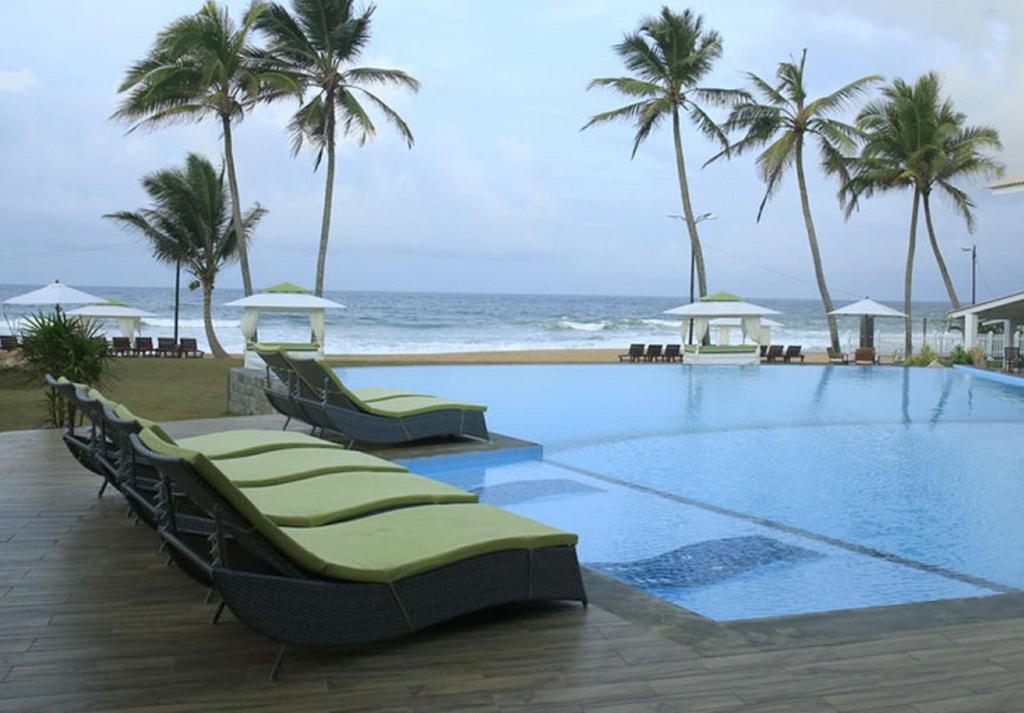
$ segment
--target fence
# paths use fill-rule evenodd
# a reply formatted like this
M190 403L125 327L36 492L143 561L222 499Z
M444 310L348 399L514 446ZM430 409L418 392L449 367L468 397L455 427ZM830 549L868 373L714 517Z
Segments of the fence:
M958 332L930 332L925 336L919 332L912 334L913 352L918 353L926 343L939 357L949 357L954 348L963 345L963 336ZM904 336L900 334L876 334L875 341L875 347L878 353L883 356L904 356ZM984 333L978 335L977 346L982 349L988 358L1002 358L1004 351L1005 341L1004 334ZM857 347L856 339L850 339L846 348L851 351Z

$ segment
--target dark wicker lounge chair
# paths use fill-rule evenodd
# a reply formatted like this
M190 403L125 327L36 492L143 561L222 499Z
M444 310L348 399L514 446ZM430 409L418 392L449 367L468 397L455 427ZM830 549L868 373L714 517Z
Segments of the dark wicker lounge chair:
M243 624L283 644L269 676L275 678L288 646L339 646L381 640L407 634L465 614L498 605L533 600L587 601L575 552L576 536L490 506L471 503L401 507L340 522L302 526L280 524L268 510L222 476L207 458L167 444L146 429L130 438L138 453L155 465L165 483L194 507L208 514L215 527L207 542L197 548L194 538L180 537L173 498L160 511L160 533L177 558L189 561L192 567L207 573L223 601Z
M467 437L485 440L489 438L485 416L486 406L446 400L428 395L414 394L407 391L373 387L350 391L332 370L320 359L294 359L281 354L309 392L315 395L314 400L302 395L293 395L293 402L297 405L303 420L313 426L345 436L353 443L394 444L441 437Z
M152 356L156 354L151 337L137 337L135 340L135 345L132 353L137 356Z
M286 429L292 420L306 421L306 417L296 398L301 395L307 401L317 401L316 392L306 386L279 350L275 348L266 348L256 345L254 350L266 364L266 382L263 390L268 401L275 410L287 418L282 430ZM311 422L309 425L316 427L319 425Z
M663 351L663 345L659 344L649 344L643 358L647 362L653 362L661 359Z
M781 345L770 345L765 357L767 362L771 363L783 358L784 356L784 347Z
M188 358L202 358L204 355L204 351L200 350L197 345L197 340L194 338L181 338L179 350L179 355Z
M664 352L661 359L666 362L682 361L681 346L680 344L670 344L665 347Z
M11 351L19 349L20 345L17 336L13 335L0 335L0 350L5 351Z
M1017 347L1004 347L1004 354L1002 370L1011 373L1020 370L1022 365L1020 349Z
M158 337L157 342L157 346L154 352L156 356L165 357L178 357L179 353L177 341L172 337Z
M849 357L846 353L836 350L831 347L827 347L827 353L829 364L838 364L845 365L849 363Z
M854 360L856 365L875 365L877 362L877 357L875 349L872 347L860 347L855 350Z
M783 356L783 361L786 363L790 363L794 360L799 359L800 363L804 363L804 356L801 352L803 348L799 345L792 345L787 347Z
M759 345L759 355L761 360L763 361L767 359L768 345Z
M619 354L618 358L620 362L628 361L631 362L637 362L643 359L644 351L644 344L635 343L630 345L628 352L624 354Z
M133 351L131 341L128 337L112 337L111 343L110 354L114 356L133 356Z

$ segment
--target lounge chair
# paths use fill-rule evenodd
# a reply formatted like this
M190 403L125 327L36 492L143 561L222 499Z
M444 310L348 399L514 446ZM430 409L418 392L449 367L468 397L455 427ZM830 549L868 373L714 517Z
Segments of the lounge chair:
M649 344L643 358L647 362L652 362L657 361L661 358L663 351L663 345L659 344Z
M619 354L618 358L620 362L628 361L631 362L638 362L643 358L644 352L644 344L639 344L635 343L630 345L628 352L624 354Z
M1019 347L1012 347L1004 347L1004 355L1002 367L1002 370L1011 373L1020 369L1021 363L1021 356Z
M759 345L759 356L762 361L766 360L767 357L768 347L767 345Z
M133 356L133 351L130 338L124 337L112 337L110 353L115 356Z
M787 347L783 356L783 361L786 363L791 363L794 359L799 359L800 363L804 363L804 356L801 352L802 348L800 345L792 345Z
M197 345L197 340L194 338L180 338L179 355L188 358L202 358L204 355L204 351L200 350Z
M132 353L136 356L151 356L155 355L155 351L151 337L137 337L135 340L135 345Z
M318 428L343 435L353 443L358 442L378 444L404 443L428 438L447 437L467 437L489 440L485 417L486 406L460 402L393 389L373 387L354 390L348 389L333 371L321 359L292 359L282 352L282 356L303 384L306 391L316 395L311 399L301 393L292 397L301 414L302 420Z
M772 363L784 357L784 347L781 345L769 345L765 358L767 362Z
M849 357L846 353L836 350L830 346L831 347L827 347L827 353L829 364L840 364L845 365L849 363Z
M855 350L854 361L856 365L875 365L877 362L876 350L872 347L860 347Z
M470 502L399 507L337 522L326 497L346 497L335 484L320 485L319 478L308 480L308 492L295 494L290 506L319 516L281 517L282 503L233 484L213 462L197 453L170 445L147 429L130 437L137 452L154 464L164 480L193 507L207 513L215 525L208 541L197 547L194 539L179 536L173 498L163 508L159 533L176 557L207 573L225 604L243 624L283 644L269 676L275 678L288 646L338 646L386 639L412 632L478 610L502 604L533 600L587 600L575 551L577 536L491 506Z
M179 356L177 341L173 337L169 338L165 337L159 337L157 340L157 346L154 352L155 355L161 357L175 357Z
M12 351L20 348L19 342L17 336L13 335L0 335L0 350L5 351Z
M681 348L681 344L670 344L666 346L661 359L666 362L682 361Z

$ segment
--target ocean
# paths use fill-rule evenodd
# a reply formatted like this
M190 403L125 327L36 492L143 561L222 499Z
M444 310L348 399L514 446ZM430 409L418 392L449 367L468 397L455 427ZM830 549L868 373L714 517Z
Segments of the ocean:
M358 354L460 352L492 350L622 348L633 342L656 343L680 343L680 321L661 312L686 302L685 298L671 297L479 294L339 291L325 294L331 299L346 305L348 309L328 311L326 326L327 353ZM772 330L772 343L801 344L805 350L823 350L829 339L820 301L799 299L746 298L782 313L773 318L784 326ZM95 295L119 300L159 316L145 320L141 334L155 337L173 335L173 288L156 287L113 287L73 285ZM241 289L219 288L214 293L214 325L223 346L230 352L242 352L243 340L239 330L240 309L221 306L243 295ZM262 315L259 338L268 341L306 341L309 335L308 320L300 315ZM182 289L180 336L195 337L205 349L200 294ZM922 331L922 318L927 318L929 334L943 330L947 302L917 302L913 309L915 333ZM31 310L5 307L0 332L7 333L17 328L17 320ZM856 318L840 319L843 345L853 345L859 331ZM900 320L877 320L878 335L902 335ZM0 300L31 290L34 286L0 285ZM106 334L118 335L116 323L103 326ZM902 303L885 302L900 310ZM738 330L734 330L733 341L739 340Z

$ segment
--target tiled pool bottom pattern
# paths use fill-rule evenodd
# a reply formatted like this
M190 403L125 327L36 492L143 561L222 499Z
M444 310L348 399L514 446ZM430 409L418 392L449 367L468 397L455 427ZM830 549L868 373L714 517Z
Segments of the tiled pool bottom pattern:
M420 388L489 402L495 428L545 442L545 459L513 463L429 464L434 476L480 492L483 500L580 533L580 559L589 566L714 620L733 620L986 595L1019 589L1024 583L1021 468L1011 445L1019 440L1024 416L1020 393L1006 387L976 384L952 372L852 369L847 371L791 368L730 377L716 372L701 380L679 369L643 372L633 384L627 371L614 372L627 383L605 381L600 370L541 374L516 382L516 373L449 372L422 370ZM389 369L386 377L355 384L388 383L416 373ZM546 394L529 394L535 380ZM628 402L636 391L642 406Z

